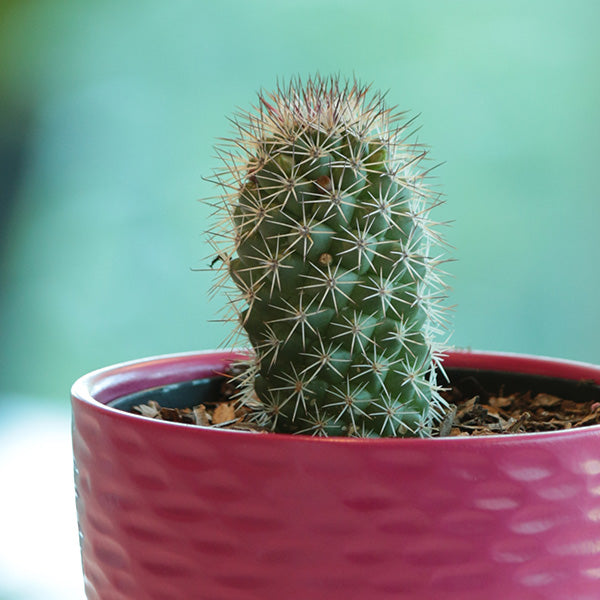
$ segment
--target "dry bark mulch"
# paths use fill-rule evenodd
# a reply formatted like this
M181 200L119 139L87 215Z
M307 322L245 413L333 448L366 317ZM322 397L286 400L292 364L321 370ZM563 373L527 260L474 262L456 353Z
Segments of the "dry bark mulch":
M535 393L530 392L505 394L490 394L481 388L477 393L464 393L456 386L442 394L449 404L449 408L439 428L439 437L502 434L528 433L568 429L600 424L600 402L593 400L582 402L560 397L545 393Z
M214 402L207 402L188 408L181 409L177 408L163 407L155 400L135 406L131 409L132 413L155 419L208 427L223 428L250 431L260 431L256 424L248 420L250 409L240 406L236 401L232 399L237 390L236 385L229 380L233 373L228 373L220 386L219 395Z
M467 436L525 433L562 430L600 424L600 402L594 400L579 402L545 393L535 393L490 394L474 380L466 387L472 390L466 392L454 386L442 393L449 407L439 427L434 433L434 437ZM131 409L136 414L161 420L199 425L248 431L261 431L256 424L248 420L249 410L238 405L232 398L237 391L234 383L225 378L221 386L219 397L213 402L182 409L162 407L154 400Z

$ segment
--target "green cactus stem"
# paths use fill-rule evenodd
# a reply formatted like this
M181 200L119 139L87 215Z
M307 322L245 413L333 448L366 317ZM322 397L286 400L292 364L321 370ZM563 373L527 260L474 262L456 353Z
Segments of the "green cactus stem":
M358 83L317 76L304 82L297 78L270 94L260 93L258 105L250 112L235 116L236 136L216 148L226 167L214 178L221 190L216 206L221 222L210 234L222 275L214 290L225 289L236 331L248 337L253 350L240 379L240 401L250 407L258 423L273 431L319 435L360 436L428 436L445 409L436 377L444 347L433 340L444 328L441 241L428 214L440 199L425 186L426 171L421 168L427 150L409 140L412 122L402 113L386 106L383 96Z

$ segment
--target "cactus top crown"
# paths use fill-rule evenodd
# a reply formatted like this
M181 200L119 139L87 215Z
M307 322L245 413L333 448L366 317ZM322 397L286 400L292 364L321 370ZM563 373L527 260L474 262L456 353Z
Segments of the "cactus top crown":
M443 347L433 339L444 328L440 246L442 242L428 214L440 198L426 187L422 165L427 150L410 140L412 123L402 112L386 107L383 96L354 81L317 77L303 81L296 79L272 93L261 93L255 108L232 119L237 133L217 148L225 168L215 175L221 192L215 205L221 221L210 234L221 274L213 289L226 289L230 318L237 323L236 333L245 333L253 347L252 358L245 363L240 378L240 401L249 407L259 423L274 431L320 435L379 436L428 436L444 410L436 378Z

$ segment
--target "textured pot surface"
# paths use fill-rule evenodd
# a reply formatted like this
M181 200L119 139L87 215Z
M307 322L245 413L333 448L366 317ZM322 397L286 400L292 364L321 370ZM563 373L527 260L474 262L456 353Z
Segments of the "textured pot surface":
M222 352L167 356L103 369L80 379L73 387L73 436L78 511L86 592L88 600L407 600L597 600L600 596L600 428L524 435L434 439L325 439L216 430L150 420L105 406L115 398L151 387L211 376L221 371L234 355ZM447 358L444 365L509 371L600 382L600 367L540 358L456 351Z

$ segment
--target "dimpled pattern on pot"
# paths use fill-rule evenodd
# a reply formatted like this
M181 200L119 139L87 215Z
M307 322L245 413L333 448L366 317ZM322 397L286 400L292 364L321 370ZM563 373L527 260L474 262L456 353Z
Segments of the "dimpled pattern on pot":
M595 600L600 597L600 427L554 433L468 439L327 439L277 434L258 434L207 429L150 420L103 406L114 398L152 386L212 375L233 359L229 353L172 356L108 368L80 379L73 388L73 433L78 513L87 600L431 600ZM512 356L452 352L444 364L526 372L600 381L599 367Z

